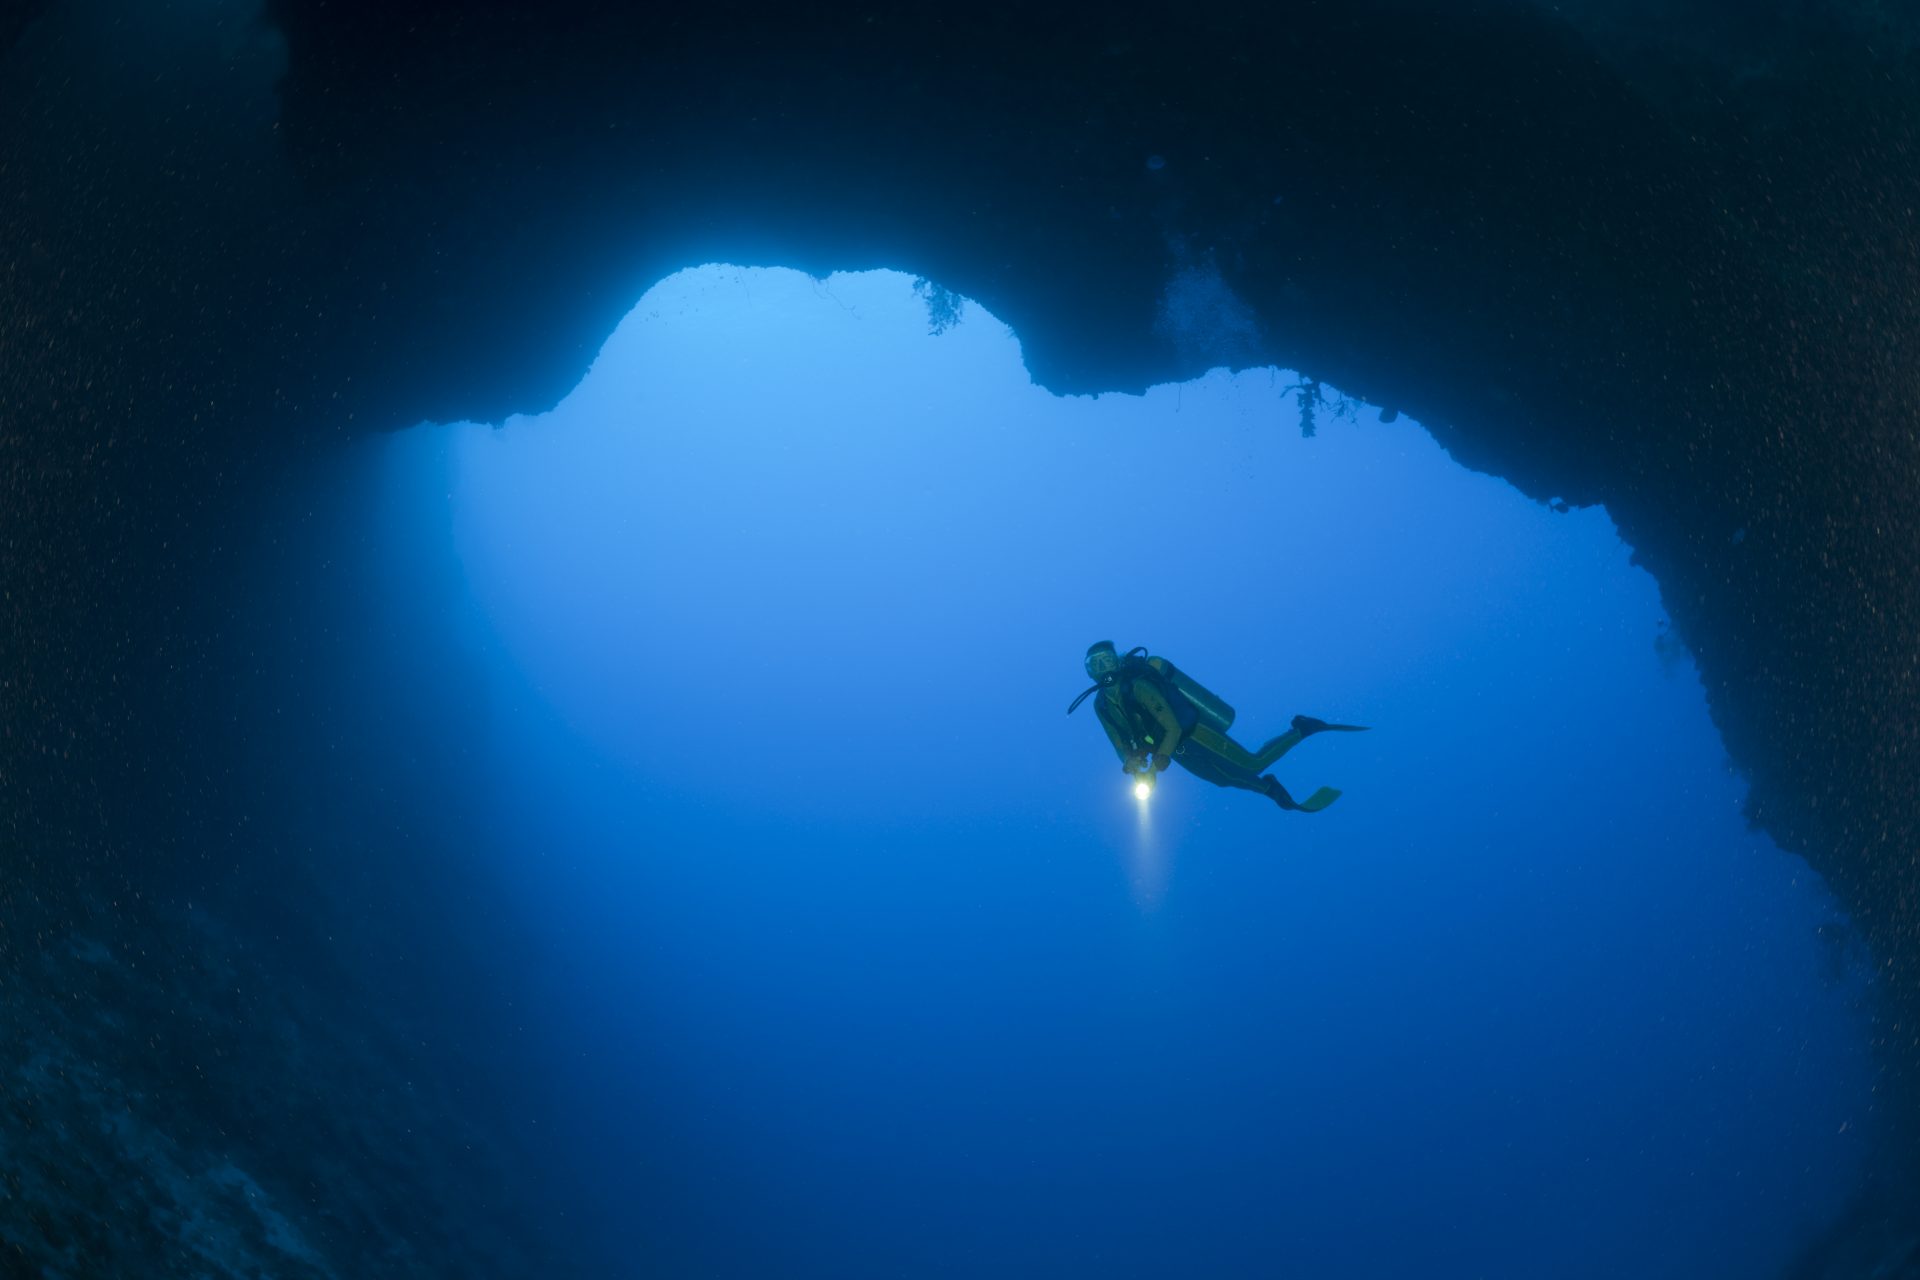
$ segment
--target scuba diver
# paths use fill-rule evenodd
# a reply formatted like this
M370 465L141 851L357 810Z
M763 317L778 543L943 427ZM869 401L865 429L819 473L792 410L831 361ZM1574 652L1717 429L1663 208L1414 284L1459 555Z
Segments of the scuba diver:
M1087 649L1084 668L1095 683L1068 707L1068 714L1096 693L1095 712L1129 775L1136 779L1136 795L1146 798L1160 773L1173 761L1213 784L1256 791L1274 800L1282 809L1313 813L1325 809L1342 793L1324 786L1299 803L1275 778L1262 772L1307 737L1325 731L1358 732L1367 726L1332 724L1309 716L1294 716L1291 729L1253 752L1228 737L1235 710L1163 658L1150 656L1142 646L1120 656L1111 641L1098 642Z

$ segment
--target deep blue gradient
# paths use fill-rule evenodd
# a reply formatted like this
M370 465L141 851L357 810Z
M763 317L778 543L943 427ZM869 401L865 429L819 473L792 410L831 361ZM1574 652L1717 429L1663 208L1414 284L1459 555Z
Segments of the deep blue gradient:
M442 654L366 643L338 656L392 734L440 746L433 803L388 799L420 826L460 825L467 877L512 899L498 971L473 977L512 1008L496 1074L540 1131L546 1169L534 1177L636 1276L947 1276L1750 1277L1771 1274L1842 1205L1872 1140L1858 975L1815 932L1835 911L1807 870L1750 832L1692 666L1662 635L1660 598L1600 510L1556 513L1451 462L1415 423L1330 417L1304 440L1284 372L1221 373L1139 398L1057 399L1028 383L1015 336L977 308L937 338L908 279L702 268L650 291L567 402L543 417L406 432L342 474L380 488L359 531L386 580L340 586L381 618L432 616L456 642ZM1147 810L1137 806L1089 708L1065 717L1088 642L1164 652L1239 708L1238 737L1257 745L1299 712L1376 728L1309 740L1275 770L1296 795L1332 784L1346 797L1311 817L1171 771ZM421 913L417 951L459 953L480 927L451 899ZM440 666L467 672L453 722L441 724Z

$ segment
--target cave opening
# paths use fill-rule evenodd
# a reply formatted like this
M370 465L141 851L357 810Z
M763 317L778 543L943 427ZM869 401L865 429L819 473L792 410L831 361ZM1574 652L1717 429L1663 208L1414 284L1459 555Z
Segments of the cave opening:
M547 1173L526 1183L640 1273L838 1275L1062 1271L1098 1257L1102 1274L1351 1274L1755 1275L1779 1269L1840 1210L1874 1142L1863 964L1831 899L1805 867L1750 830L1694 670L1603 510L1555 510L1457 465L1417 426L1273 368L1213 374L1141 396L1058 397L1030 384L1015 335L978 306L892 271L832 276L709 265L650 290L558 408L496 425L424 426L355 447L318 484L333 512L273 541L274 591L328 618L291 627L303 728L258 765L310 850L344 949L409 993L408 1018L432 1025L464 1093ZM1301 713L1373 728L1307 740L1274 769L1298 793L1334 784L1340 803L1309 817L1172 770L1143 810L1088 712L1065 716L1089 641L1165 652L1239 708L1236 734L1255 743Z

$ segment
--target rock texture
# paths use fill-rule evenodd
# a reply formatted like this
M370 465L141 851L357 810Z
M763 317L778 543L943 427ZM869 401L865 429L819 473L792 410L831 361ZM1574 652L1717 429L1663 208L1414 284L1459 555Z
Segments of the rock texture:
M502 1152L450 1103L430 1070L398 1050L406 1038L366 1005L342 1009L255 957L238 935L205 910L131 908L96 901L79 929L55 926L7 949L8 977L0 1005L0 1274L74 1280L102 1276L322 1280L352 1276L551 1275L556 1260L513 1232L518 1196Z

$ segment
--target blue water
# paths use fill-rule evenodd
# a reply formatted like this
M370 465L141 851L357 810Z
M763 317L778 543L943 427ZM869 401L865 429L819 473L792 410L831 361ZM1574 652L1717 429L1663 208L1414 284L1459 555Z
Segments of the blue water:
M1303 439L1285 371L1223 372L1140 396L1061 399L1029 384L1014 333L975 305L938 337L907 277L703 268L666 280L643 298L574 393L547 415L406 431L341 463L338 482L364 494L330 591L365 621L315 645L342 706L334 758L363 756L392 789L336 789L313 822L381 845L364 874L440 885L383 958L484 953L446 1036L476 1045L473 1091L501 1132L534 1151L527 1190L630 1276L940 1276L1749 1277L1776 1274L1852 1191L1874 1135L1858 959L1833 943L1836 909L1807 869L1749 830L1693 666L1664 633L1660 596L1600 509L1558 513L1452 463L1415 422L1329 414ZM1347 794L1311 817L1171 771L1148 806L1137 805L1089 708L1067 717L1086 645L1100 638L1163 652L1238 707L1237 737L1256 745L1300 713L1376 727L1307 741L1275 769L1297 796L1331 784ZM407 852L457 830L458 859L424 873Z

